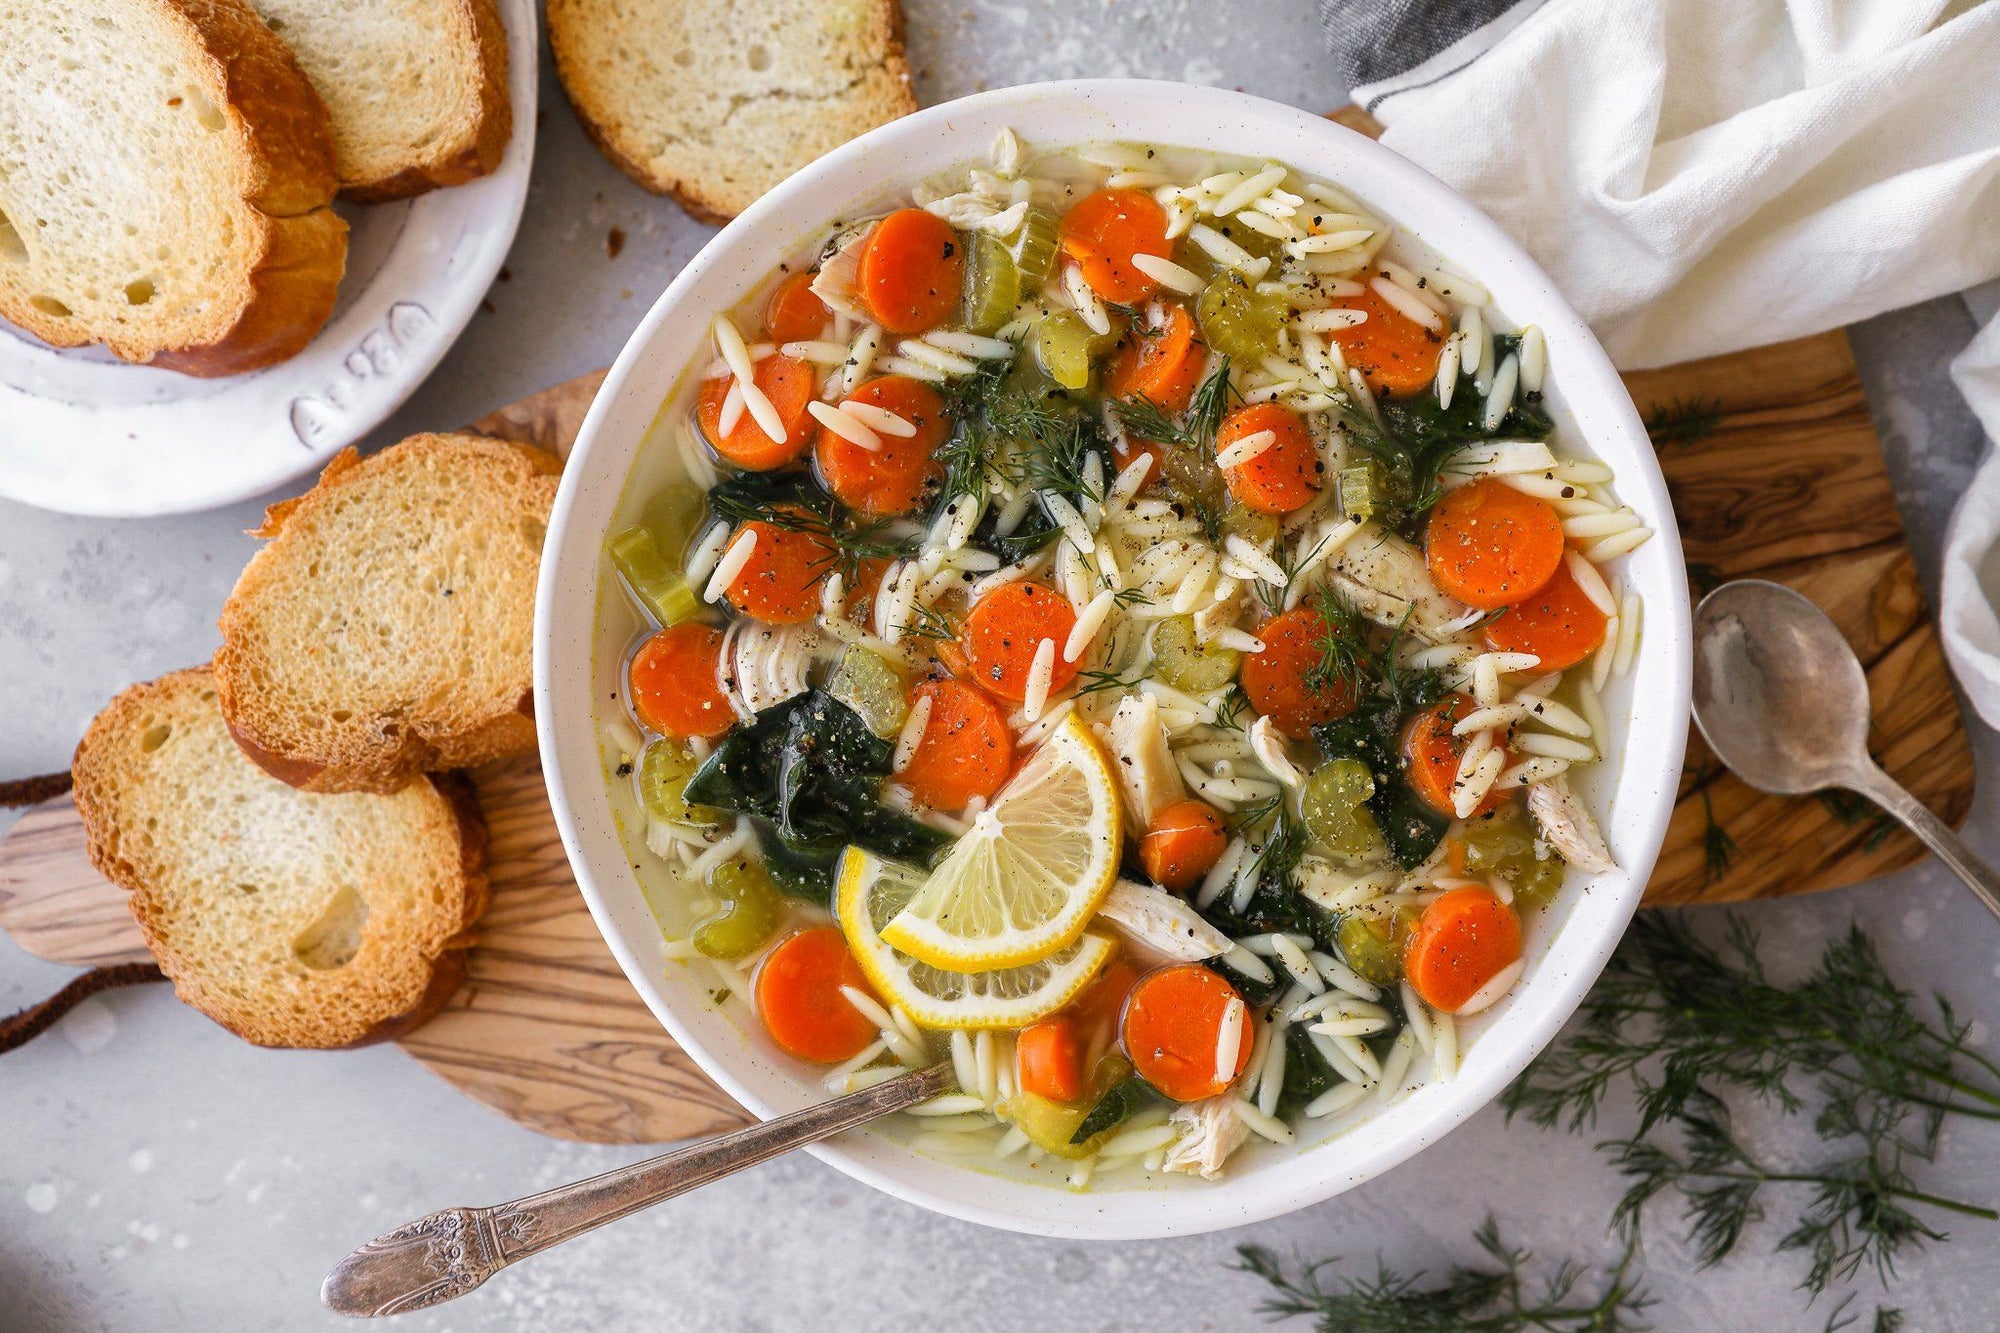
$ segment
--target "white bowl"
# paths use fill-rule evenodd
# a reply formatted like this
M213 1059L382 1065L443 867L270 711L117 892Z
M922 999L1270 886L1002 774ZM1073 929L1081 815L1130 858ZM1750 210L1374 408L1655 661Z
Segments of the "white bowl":
M1590 792L1621 870L1588 878L1572 873L1561 898L1530 929L1528 968L1513 994L1476 1022L1457 1078L1422 1088L1325 1144L1243 1150L1223 1180L1134 1187L1102 1182L1083 1194L921 1154L885 1133L858 1131L810 1150L839 1169L897 1197L969 1221L1051 1236L1116 1239L1187 1234L1256 1222L1327 1198L1380 1174L1441 1137L1492 1099L1558 1031L1600 972L1638 903L1666 829L1680 771L1689 710L1689 616L1682 555L1665 486L1640 419L1606 355L1545 274L1483 214L1406 159L1321 117L1239 93L1155 81L1091 80L1007 88L915 113L835 150L764 197L706 247L659 298L619 356L586 419L554 507L541 574L536 618L535 703L548 792L576 880L612 952L652 1011L705 1071L755 1115L770 1119L823 1098L817 1082L709 1002L710 973L670 962L619 839L601 760L597 703L614 695L622 642L604 642L594 614L607 566L600 554L630 472L671 389L703 347L712 313L732 306L836 219L951 165L983 158L998 131L1009 126L1037 148L1123 139L1269 158L1336 182L1419 236L1493 291L1495 304L1515 321L1540 325L1548 340L1547 403L1566 448L1588 451L1615 468L1617 490L1659 533L1620 564L1645 601L1645 629L1632 671L1604 700L1621 761L1603 765Z

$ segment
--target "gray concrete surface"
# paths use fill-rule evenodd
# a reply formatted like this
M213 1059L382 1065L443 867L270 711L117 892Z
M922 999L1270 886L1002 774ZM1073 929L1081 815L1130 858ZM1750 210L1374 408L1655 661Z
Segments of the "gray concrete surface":
M91 1001L49 1036L0 1062L0 1328L194 1330L323 1327L316 1291L327 1266L357 1242L443 1204L493 1202L634 1158L639 1152L552 1143L468 1102L392 1048L326 1055L253 1050L154 989ZM1470 1231L1488 1212L1540 1255L1602 1261L1614 1253L1605 1227L1618 1182L1587 1142L1508 1125L1490 1109L1419 1159L1340 1199L1240 1232L1163 1243L1079 1245L1017 1237L940 1219L876 1194L807 1158L780 1163L718 1185L533 1261L458 1304L403 1321L415 1329L934 1330L1229 1330L1259 1327L1260 1283L1224 1268L1238 1243L1426 1268L1471 1255ZM214 615L245 557L258 505L142 524L81 521L0 505L0 778L60 768L92 713L122 685L202 658L215 644ZM588 146L545 67L540 162L508 277L427 386L374 440L461 422L526 392L607 363L646 304L711 232L627 183ZM909 0L911 57L926 104L995 85L1082 74L1135 74L1230 85L1317 110L1340 104L1304 0L948 4ZM1749 910L1775 958L1801 965L1852 918L1870 925L1902 978L1949 992L1986 1038L2000 1020L2000 925L1929 865L1867 887ZM1961 303L1942 301L1872 321L1855 338L1927 581L1933 580L1941 524L1982 445L1943 368L1973 329ZM1696 1271L1670 1209L1654 1209L1643 1259L1660 1329L1819 1329L1832 1303L1796 1293L1802 1262L1774 1252L1782 1217L1755 1226L1738 1254L1716 1270ZM2000 1225L1954 1220L1952 1240L1902 1264L1891 1298L1920 1330L1990 1329ZM1928 1178L1973 1200L2000 1201L2000 1127L1954 1128ZM69 976L0 940L0 1013L39 999ZM1759 1145L1812 1160L1810 1137L1762 1116L1749 1121ZM1972 841L1995 855L1994 798L1983 792L1972 820ZM1983 729L1974 738L1989 777L2000 747ZM1873 1309L1878 1286L1864 1274L1857 1309ZM613 227L627 238L615 260L606 254Z

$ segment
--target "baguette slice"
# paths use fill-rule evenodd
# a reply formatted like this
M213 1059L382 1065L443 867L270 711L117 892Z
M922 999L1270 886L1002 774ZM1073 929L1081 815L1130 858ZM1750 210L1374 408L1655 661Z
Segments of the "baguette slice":
M272 539L251 559L222 610L215 672L223 713L245 752L276 777L312 792L395 791L422 772L473 766L533 748L535 732L530 708L533 604L541 546L561 462L542 450L474 435L416 435L366 460L347 449L330 463L311 492L271 507L257 535Z
M511 131L506 33L492 0L252 0L251 5L289 46L329 110L342 195L363 203L405 197L487 175L498 167Z
M612 162L644 188L671 196L702 221L726 221L799 168L859 134L916 109L902 42L902 16L897 0L775 0L749 5L736 0L547 0L549 38L560 80L588 133Z
M90 859L103 875L130 891L130 910L181 999L247 1040L263 1046L330 1048L390 1039L415 1027L440 1008L464 977L471 928L485 908L484 833L467 783L456 777L413 784L395 795L306 795L270 777L244 758L224 726L210 670L189 669L126 690L94 720L74 756L75 799L86 826Z
M330 316L346 256L346 224L329 208L336 186L332 135L325 109L287 50L242 0L0 0L0 315L56 347L103 342L119 357L209 377L271 365L301 350Z

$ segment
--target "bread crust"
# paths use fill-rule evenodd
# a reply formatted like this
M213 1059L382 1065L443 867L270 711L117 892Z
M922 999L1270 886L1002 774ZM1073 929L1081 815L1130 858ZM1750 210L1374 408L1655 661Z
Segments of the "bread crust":
M471 137L428 161L412 164L389 176L375 180L342 182L340 196L359 203L374 203L415 196L434 189L458 185L497 171L512 133L512 106L508 89L509 63L506 31L494 0L455 0L458 8L475 33L480 71L479 109Z
M268 507L264 523L252 533L272 542L254 556L225 605L220 622L224 642L215 659L215 678L224 718L239 747L256 765L280 780L308 792L395 792L425 771L471 767L531 750L536 740L527 663L521 663L521 690L488 712L477 716L441 711L442 704L415 716L400 716L394 729L376 725L356 703L363 724L340 734L298 726L296 718L268 699L259 650L252 648L265 591L283 569L272 562L289 559L281 540L293 524L310 519L316 509L334 504L343 489L366 479L367 469L396 467L398 450L472 448L522 463L547 498L537 518L545 520L562 462L552 454L525 444L471 435L415 436L365 461L350 447L330 461L313 490ZM443 696L451 682L437 681L433 693Z
M645 157L625 114L626 107L647 95L644 88L621 87L603 71L592 69L574 45L572 27L581 30L601 20L594 10L595 0L548 0L546 8L548 35L561 87L587 136L609 161L642 188L671 198L698 221L720 226L737 216L755 197L732 187L693 176L674 176L656 169ZM888 100L878 124L912 113L917 109L904 43L905 19L898 0L869 0L875 16L886 32L879 68L889 76Z
M213 680L210 666L184 669L127 689L109 704L80 742L72 762L76 806L85 826L87 855L99 873L128 892L128 905L149 949L183 1001L244 1040L262 1046L341 1050L396 1039L419 1027L446 1004L464 980L477 923L490 903L490 886L485 873L488 834L472 784L460 773L429 775L426 779L446 802L456 826L460 880L459 917L436 953L425 958L429 971L424 989L408 1008L378 1019L357 1034L328 1033L321 1039L282 1040L202 1001L208 992L198 964L183 956L151 911L153 889L137 864L123 852L119 814L112 797L118 778L99 769L115 764L115 759L98 757L130 712L154 694L170 694L186 686L205 687Z
M328 113L288 50L242 0L141 0L183 23L192 32L210 64L210 86L245 146L245 200L255 232L241 242L247 252L241 301L230 327L209 341L172 346L94 331L73 318L46 315L27 304L7 306L0 314L53 346L76 346L100 341L119 357L201 377L236 374L274 364L302 351L330 317L345 264L348 226L330 208L337 181Z

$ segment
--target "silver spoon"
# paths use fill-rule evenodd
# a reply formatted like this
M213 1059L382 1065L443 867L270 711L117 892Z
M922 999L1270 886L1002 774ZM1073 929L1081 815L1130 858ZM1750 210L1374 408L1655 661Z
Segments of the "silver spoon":
M340 1314L362 1317L394 1315L437 1305L466 1294L511 1263L710 1182L940 1094L955 1083L948 1063L906 1074L800 1112L496 1207L444 1209L401 1227L361 1247L336 1265L322 1286L322 1303Z
M1799 795L1837 786L1863 795L1903 823L1999 917L2000 875L1973 854L1945 824L1877 766L1867 751L1870 703L1864 669L1835 624L1808 599L1786 587L1762 580L1741 580L1721 586L1702 600L1694 616L1693 713L1703 736L1726 765L1751 786L1773 794Z

